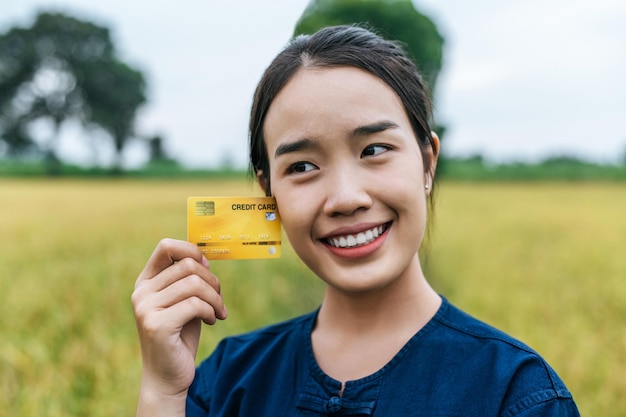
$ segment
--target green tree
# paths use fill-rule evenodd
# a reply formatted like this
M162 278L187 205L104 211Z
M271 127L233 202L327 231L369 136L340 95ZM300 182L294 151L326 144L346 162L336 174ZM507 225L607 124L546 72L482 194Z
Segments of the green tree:
M13 156L31 153L45 154L50 161L57 161L55 150L62 124L70 120L80 121L86 129L104 129L113 140L119 165L120 156L126 142L134 134L133 125L137 109L146 101L145 94L146 85L142 74L119 60L107 28L58 13L40 13L30 28L15 27L0 36L0 122L0 142L4 142L5 154ZM52 124L51 134L43 146L33 138L33 124L42 119Z
M309 5L297 23L293 35L308 34L326 26L344 24L360 24L364 23L386 38L400 41L416 64L433 93L435 88L438 75L442 67L442 55L444 39L437 29L436 25L426 16L417 11L410 0L313 0Z

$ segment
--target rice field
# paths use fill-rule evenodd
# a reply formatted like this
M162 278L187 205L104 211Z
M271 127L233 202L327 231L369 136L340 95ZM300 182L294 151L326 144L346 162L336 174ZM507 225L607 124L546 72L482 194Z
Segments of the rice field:
M130 302L134 281L157 242L163 237L186 238L185 204L188 195L248 195L259 193L246 181L154 180L58 180L0 179L0 417L134 415L140 376L140 354ZM543 355L559 373L573 393L583 416L626 416L626 241L626 183L441 183L429 240L423 253L426 272L436 289L459 307L525 341ZM206 356L223 336L244 331L314 309L321 299L322 287L286 246L281 261L215 261L211 267L221 279L230 318L204 331L199 358Z

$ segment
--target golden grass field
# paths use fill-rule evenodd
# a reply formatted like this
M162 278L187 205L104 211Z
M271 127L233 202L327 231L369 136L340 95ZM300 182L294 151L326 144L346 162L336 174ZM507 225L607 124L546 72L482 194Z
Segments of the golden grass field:
M246 181L154 180L56 180L0 179L0 416L113 416L134 414L141 369L139 349L130 302L134 281L157 242L163 237L186 238L185 204L187 195L249 195L256 192ZM424 255L427 274L436 289L458 306L533 346L550 362L571 389L583 416L626 416L626 189L626 184L584 183L531 184L441 183L430 238ZM280 261L215 261L211 267L221 279L230 318L204 330L199 358L206 356L221 337L287 318L315 308L320 300L322 287L287 247Z

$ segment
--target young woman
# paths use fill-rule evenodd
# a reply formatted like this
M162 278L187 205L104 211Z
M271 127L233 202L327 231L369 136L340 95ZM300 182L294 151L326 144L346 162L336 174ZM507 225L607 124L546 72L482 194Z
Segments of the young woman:
M579 416L573 397L553 370L532 349L458 310L432 289L422 271L418 254L427 223L427 203L432 192L439 142L428 126L431 108L426 88L411 61L398 46L360 27L338 26L295 39L273 60L256 89L250 122L251 162L261 187L276 199L285 231L296 253L327 285L320 309L300 318L222 341L213 354L196 369L194 364L201 321L210 324L227 317L218 282L198 248L186 242L167 240L160 242L137 281L132 299L142 348L143 374L137 415L148 416L482 416Z

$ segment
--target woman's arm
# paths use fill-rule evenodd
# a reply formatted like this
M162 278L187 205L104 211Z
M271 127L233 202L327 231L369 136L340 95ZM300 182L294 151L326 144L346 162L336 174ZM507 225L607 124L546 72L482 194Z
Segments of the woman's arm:
M228 314L222 299L219 281L209 270L209 263L196 246L187 242L165 239L159 243L136 282L134 291L131 298L141 346L143 371L137 412L137 416L184 416L187 391L195 376L195 362L202 321L213 325L217 319L225 319Z

